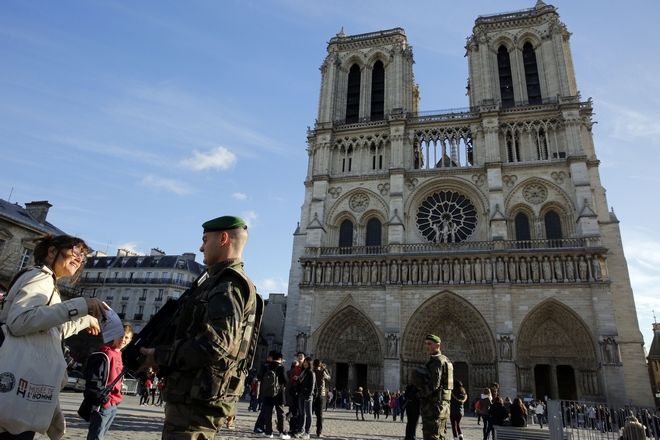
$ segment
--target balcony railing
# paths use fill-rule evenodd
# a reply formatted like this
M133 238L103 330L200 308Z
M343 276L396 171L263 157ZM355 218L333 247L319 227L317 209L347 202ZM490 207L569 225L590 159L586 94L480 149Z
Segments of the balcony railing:
M137 299L140 301L146 301L147 297L146 299L146 296L142 296Z
M192 283L191 281L172 279L174 278L148 278L150 279L136 278L118 277L116 278L109 278L97 280L98 279L88 280L82 279L80 284L87 285L93 285L130 284L134 285L151 284L162 284L189 287Z
M134 314L133 320L137 321L141 321L143 318L143 314Z
M124 318L125 320L125 313L118 313L118 317L123 320Z
M448 254L472 252L497 251L525 251L565 249L579 249L589 247L597 247L601 246L599 238L568 238L566 239L544 240L505 240L483 241L466 241L458 243L421 243L375 246L329 247L309 247L305 249L305 257L320 257L327 256L340 257L344 256L348 257L378 255L425 254Z

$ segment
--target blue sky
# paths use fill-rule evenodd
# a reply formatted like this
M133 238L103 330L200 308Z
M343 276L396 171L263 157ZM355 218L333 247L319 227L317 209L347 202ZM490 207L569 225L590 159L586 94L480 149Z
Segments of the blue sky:
M33 200L49 200L53 205L48 219L67 232L84 237L94 248L114 254L119 246L147 253L154 246L174 254L198 249L203 221L224 213L238 213L251 222L251 238L245 257L248 269L262 293L285 292L291 261L292 238L302 205L307 162L306 129L316 118L320 80L319 68L326 53L326 42L343 27L348 35L403 26L414 49L416 79L421 88L421 110L437 110L467 106L465 42L477 15L531 8L535 1L326 1L314 0L247 1L38 1L4 0L0 6L0 197L23 204ZM656 162L660 157L660 60L658 47L660 2L648 0L625 3L612 0L575 2L564 0L553 2L570 32L577 82L583 98L593 97L596 123L593 130L603 185L620 221L642 331L649 349L653 308L660 315L660 233L657 226L660 179Z

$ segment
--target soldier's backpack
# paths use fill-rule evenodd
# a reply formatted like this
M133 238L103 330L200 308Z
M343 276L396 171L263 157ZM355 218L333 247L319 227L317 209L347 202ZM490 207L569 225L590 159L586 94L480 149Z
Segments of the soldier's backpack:
M261 387L263 397L273 397L277 395L279 391L279 385L276 370L268 368L266 372L263 377Z

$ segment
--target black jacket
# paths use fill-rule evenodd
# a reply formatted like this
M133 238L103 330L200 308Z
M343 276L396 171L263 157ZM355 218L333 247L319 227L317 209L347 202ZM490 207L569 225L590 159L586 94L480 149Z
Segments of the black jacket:
M309 369L303 369L301 375L298 380L299 384L298 385L299 396L306 400L312 399L314 391L316 378L313 370Z

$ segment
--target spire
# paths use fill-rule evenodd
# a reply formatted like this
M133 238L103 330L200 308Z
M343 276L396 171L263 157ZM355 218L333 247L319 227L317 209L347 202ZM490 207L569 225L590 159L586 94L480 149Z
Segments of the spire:
M342 26L340 30L336 35L336 37L341 38L342 38L346 37L346 33L344 31L344 27Z

